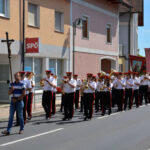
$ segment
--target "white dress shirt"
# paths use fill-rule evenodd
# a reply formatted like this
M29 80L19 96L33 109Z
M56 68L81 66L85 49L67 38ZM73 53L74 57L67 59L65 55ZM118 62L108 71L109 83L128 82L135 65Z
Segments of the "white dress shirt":
M114 83L115 87L117 85L116 89L120 89L118 90L124 89L124 87L126 84L125 85L125 80L123 79L122 78L119 82L119 79L116 79ZM121 83L120 84L120 82L121 82Z
M25 86L26 89L30 88L31 90L32 88L32 86L30 80L26 79L28 78L23 78L25 79L21 81ZM26 95L29 94L29 91L26 91L25 93Z
M102 90L104 85L104 81L100 81L102 82L98 81L96 84L96 88L98 92L104 91Z
M133 78L134 82L133 89L136 90L140 89L139 88L140 83L140 80L137 76L134 80ZM139 85L135 85L138 84L139 84Z
M82 81L80 79L76 79L78 80L75 82L77 82L76 86L76 90L80 90L80 87L78 87L82 85Z
M131 86L129 84L134 85L134 80L131 78L130 79L126 79L126 89L130 89L133 88L133 86ZM128 83L130 83L128 84Z
M148 80L144 80L145 77L149 77L145 75L142 75L140 78L140 84L143 85L148 85L149 80L148 82Z
M90 87L89 85L88 88L83 91L83 93L95 93L96 87L96 82L92 81L89 82L89 83L94 89L93 91Z
M44 91L53 91L53 87L46 81L44 81ZM49 78L46 77L45 79L52 83L53 83L54 78L50 76Z
M57 79L54 79L53 81L53 85L55 85L57 87ZM53 87L53 92L57 92L57 88L54 88Z
M76 90L76 86L77 84L76 80L72 79L68 82L71 84L75 86L75 88L73 88L67 83L66 82L63 86L64 93L70 94L68 93L74 93Z

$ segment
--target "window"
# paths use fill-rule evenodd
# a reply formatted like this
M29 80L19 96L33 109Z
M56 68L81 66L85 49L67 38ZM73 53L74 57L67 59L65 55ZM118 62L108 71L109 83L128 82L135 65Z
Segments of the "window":
M0 0L0 16L9 17L9 0Z
M58 76L57 83L58 83L58 87L61 83L61 82L63 75L63 62L65 62L61 59L50 59L49 62L49 68L54 74Z
M88 21L88 17L83 17L82 20L82 37L85 38L89 38L89 32Z
M55 12L55 31L62 32L64 32L64 14L60 12Z
M107 25L106 26L106 38L107 42L106 40L107 43L112 43L112 39L111 30L111 25L109 24Z
M28 24L32 26L38 27L39 25L39 7L37 5L29 3L28 6Z
M33 79L34 79L35 83L35 90L42 89L42 87L40 85L40 81L42 78L42 58L34 58L30 57L32 58L26 57L25 60L25 71L31 71L35 73L35 75Z
M123 64L119 64L119 72L123 72Z

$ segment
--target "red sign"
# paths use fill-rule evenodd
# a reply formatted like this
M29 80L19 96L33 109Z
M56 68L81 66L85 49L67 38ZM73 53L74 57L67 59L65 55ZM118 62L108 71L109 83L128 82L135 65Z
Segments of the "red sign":
M26 53L39 53L39 38L26 38Z

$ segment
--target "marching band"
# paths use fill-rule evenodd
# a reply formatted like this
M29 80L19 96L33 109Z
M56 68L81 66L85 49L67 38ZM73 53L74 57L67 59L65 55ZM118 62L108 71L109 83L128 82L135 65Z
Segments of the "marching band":
M150 74L143 72L141 76L139 73L130 71L126 73L116 72L114 69L109 75L104 72L99 73L96 75L91 74L93 73L88 73L86 79L79 79L77 74L72 75L72 72L66 72L66 75L62 79L61 87L59 89L57 86L57 76L53 74L50 70L45 70L46 77L41 80L40 84L43 88L42 103L43 108L45 112L45 117L48 121L56 112L56 93L61 92L62 97L61 98L61 103L60 112L63 112L64 116L63 121L72 119L74 115L74 109L83 112L84 117L84 121L92 119L93 113L93 107L95 104L95 113L101 112L102 117L108 112L108 115L111 115L113 107L117 106L117 112L122 111L127 109L132 109L134 103L137 108L143 104L143 100L145 100L145 106L150 102ZM26 123L27 115L28 113L28 120L31 120L32 116L32 106L35 82L32 79L35 73L29 72L19 71L21 72L15 74L16 77L19 74L21 78L17 79L18 84L25 87L25 93L23 96L22 101L24 105L22 112L23 112L24 124ZM19 109L15 107L16 111L17 117L16 125L20 125L20 118L21 114ZM12 99L13 101L15 90L12 86L17 84L15 82L10 84L11 89L9 91L10 94L13 94ZM9 135L10 129L8 130L1 133L6 134L4 135ZM20 133L22 133L23 127L23 123L21 122L22 129ZM13 102L17 103L18 101ZM12 117L11 120L12 124Z

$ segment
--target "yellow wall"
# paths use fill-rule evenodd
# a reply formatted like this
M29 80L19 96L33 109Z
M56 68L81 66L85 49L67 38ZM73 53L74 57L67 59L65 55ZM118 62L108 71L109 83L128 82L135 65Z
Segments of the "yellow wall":
M68 46L69 46L69 42L70 26L70 4L68 1L64 0L29 0L29 2L36 4L40 6L40 28L36 28L28 26L28 15L26 12L26 36L31 37L40 37L40 39L43 44L49 44L59 46L63 46L64 44ZM55 10L58 11L63 12L64 14L64 33L61 33L55 32ZM28 9L27 0L26 2L26 10Z
M119 58L119 64L123 64L123 72L125 72L125 59L120 57Z
M42 44L45 44L59 46L69 46L70 26L70 4L68 1L64 0L26 0L25 5L26 3L25 9L26 13L25 18L25 36L28 37L39 37ZM15 39L16 40L22 40L22 30L22 18L21 20L22 14L22 1L18 0L10 0L10 18L8 19L9 18L0 17L0 38L5 38L5 31L9 32L11 38ZM28 1L32 3L36 4L40 6L40 28L30 27L28 25ZM64 13L64 33L59 33L54 31L55 25L55 10L59 11Z
M20 24L19 11L20 5L19 0L10 0L10 18L8 18L0 17L0 38L4 38L6 37L5 32L9 32L10 37L16 39L14 40L18 40L20 39L19 34Z

